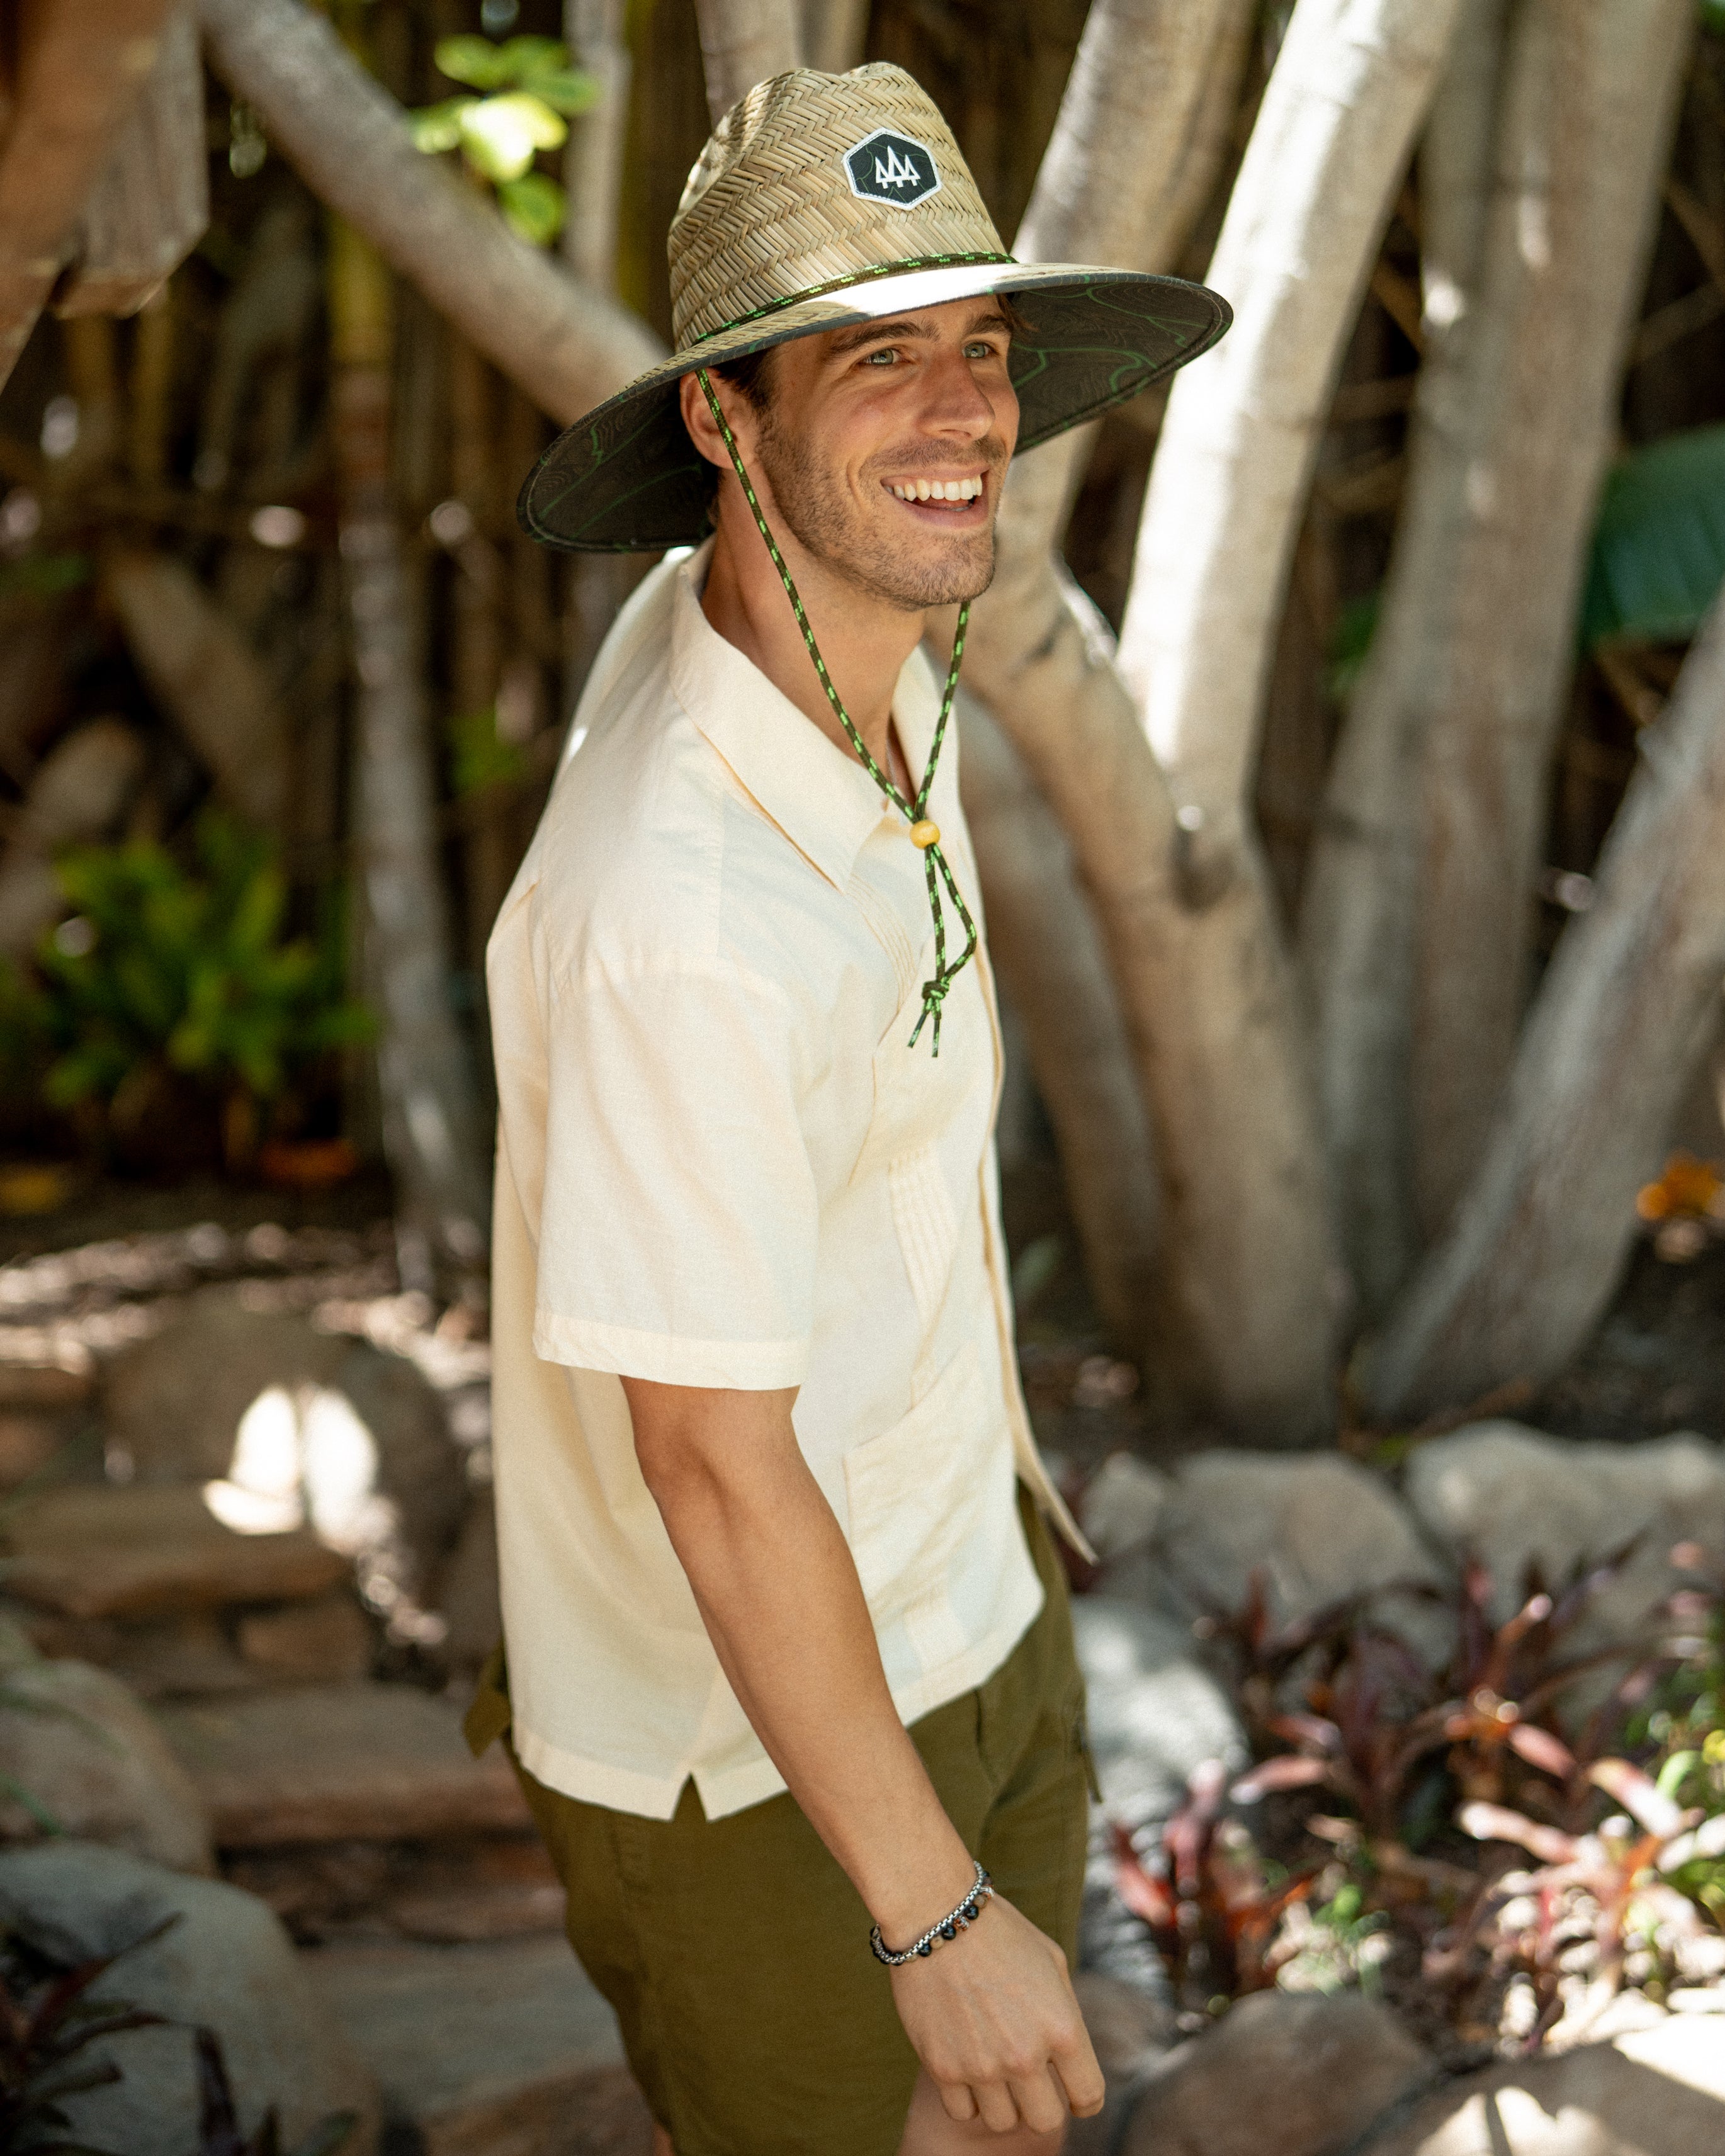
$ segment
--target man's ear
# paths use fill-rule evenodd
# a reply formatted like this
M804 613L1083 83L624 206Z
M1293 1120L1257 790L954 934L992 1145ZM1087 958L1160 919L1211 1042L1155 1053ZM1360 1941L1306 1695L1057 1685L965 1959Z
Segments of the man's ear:
M704 459L726 473L731 470L730 459L696 375L692 372L680 377L679 387L681 415L694 446ZM709 377L734 435L738 433L738 414L727 408L726 386L721 379Z

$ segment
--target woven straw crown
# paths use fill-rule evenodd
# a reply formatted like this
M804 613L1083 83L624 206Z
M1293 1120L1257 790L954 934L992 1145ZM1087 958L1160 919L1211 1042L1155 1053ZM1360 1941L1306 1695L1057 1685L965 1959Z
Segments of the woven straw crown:
M839 77L803 69L770 79L751 90L722 119L691 175L670 234L669 259L675 348L680 352L741 321L806 292L898 263L956 258L1006 259L1000 239L949 130L936 105L911 76L896 66L875 62ZM937 187L906 204L860 195L848 174L847 160L873 137L886 133L908 141L932 159Z

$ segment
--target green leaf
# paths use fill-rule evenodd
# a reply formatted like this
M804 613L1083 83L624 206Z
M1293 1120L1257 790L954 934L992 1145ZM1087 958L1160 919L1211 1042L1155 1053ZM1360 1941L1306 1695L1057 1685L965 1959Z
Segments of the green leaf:
M590 110L598 101L602 92L597 79L578 69L560 69L542 74L532 74L523 78L521 88L562 115L572 116Z
M527 172L539 150L558 147L567 138L567 123L547 105L521 92L477 100L461 115L460 127L463 148L470 162L484 177L499 184L518 178Z
M519 35L505 40L496 49L498 62L504 71L503 80L523 85L530 75L549 74L568 69L571 61L567 46L561 40L537 35Z
M476 34L464 34L441 39L434 48L434 59L438 69L450 79L486 92L504 87L512 78L512 69L504 57L504 49Z
M1610 640L1680 641L1692 636L1725 583L1725 424L1667 435L1627 457L1609 475L1602 495L1583 603L1581 634L1588 649Z
M410 132L416 148L429 155L459 149L461 141L460 116L476 100L465 97L455 97L408 113Z
M1704 28L1717 34L1725 35L1725 0L1700 0L1700 12L1702 22Z
M495 706L450 720L448 729L452 749L452 782L457 797L465 797L490 786L517 778L525 773L526 762L519 748L501 739L496 732Z
M1330 639L1325 680L1327 691L1333 703L1344 704L1353 689L1362 670L1376 629L1381 603L1381 590L1377 589L1345 603L1338 611Z
M518 235L534 246L551 246L563 228L567 206L565 192L560 184L544 174L529 171L519 179L501 182L496 190L504 219Z

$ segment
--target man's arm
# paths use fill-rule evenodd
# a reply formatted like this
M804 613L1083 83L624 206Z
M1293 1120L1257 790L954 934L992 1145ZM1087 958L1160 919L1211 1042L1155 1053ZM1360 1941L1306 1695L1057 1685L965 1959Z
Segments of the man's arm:
M974 1876L970 1857L942 1807L891 1698L861 1585L840 1528L797 1445L791 1417L795 1393L709 1390L624 1378L639 1461L729 1682L793 1795L854 1883L890 1945L902 1945L961 1900ZM960 1942L892 1974L897 2007L911 2040L952 2118L980 2117L999 2132L1023 2123L1047 2133L1070 2110L1082 2117L1100 2109L1104 2089L1059 1948L999 1897Z

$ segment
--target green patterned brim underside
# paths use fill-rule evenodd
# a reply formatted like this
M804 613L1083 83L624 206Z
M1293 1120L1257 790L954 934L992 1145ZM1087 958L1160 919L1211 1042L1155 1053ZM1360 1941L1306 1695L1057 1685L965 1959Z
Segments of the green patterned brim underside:
M792 303L769 316L723 331L665 361L563 432L543 454L520 491L518 516L534 538L560 549L606 552L655 551L700 542L708 529L716 472L694 449L680 417L678 385L683 376L782 342L988 292L1010 294L1029 326L1014 336L1009 370L1021 404L1018 449L1028 449L1130 398L1212 346L1232 321L1228 302L1207 288L1183 280L1067 265L988 264L896 275Z

